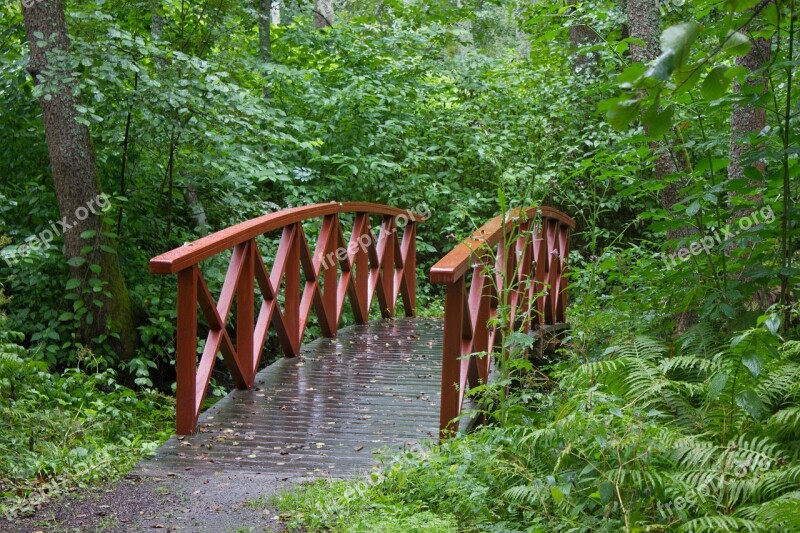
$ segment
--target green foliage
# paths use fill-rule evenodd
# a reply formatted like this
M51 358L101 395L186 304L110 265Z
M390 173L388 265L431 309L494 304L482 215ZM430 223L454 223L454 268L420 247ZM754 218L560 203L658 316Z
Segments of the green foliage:
M528 342L506 326L498 383L477 390L495 427L397 458L371 482L320 484L281 500L294 527L361 531L725 529L797 529L800 425L796 299L799 181L796 5L782 1L689 2L663 13L662 55L650 64L630 64L622 2L339 1L335 27L315 32L307 5L283 3L283 23L272 28L272 60L261 60L254 5L220 0L199 11L174 2L75 1L66 12L72 48L36 89L27 73L27 48L19 3L0 7L0 127L0 223L11 242L2 242L4 258L59 219L38 104L57 76L75 76L79 121L91 130L101 187L112 199L106 221L113 246L103 250L118 257L136 309L137 353L115 354L112 334L99 334L88 346L77 337L104 301L81 296L109 294L100 265L87 265L87 279L73 279L61 252L63 238L0 267L1 282L10 296L8 326L0 325L0 409L11 424L0 432L0 488L6 510L27 507L44 493L121 472L167 433L169 403L148 389L170 390L174 380L176 283L147 274L147 259L214 230L281 208L316 202L366 200L410 208L426 203L433 215L419 231L419 277L460 238L507 206L498 189L517 204L545 204L564 209L579 222L571 242L571 325L562 363L542 370L523 357ZM747 104L767 113L768 127L735 140L751 147L743 156L744 178L731 178L731 111ZM771 62L752 74L736 63L752 49L754 37L771 40ZM681 174L656 177L657 140L681 161ZM420 315L441 315L440 289L419 283ZM212 293L217 292L229 258L223 254L202 265ZM680 249L714 236L716 245L680 258ZM598 38L570 43L570 29L581 27ZM274 235L258 240L269 265L274 251ZM672 184L679 201L665 210L662 201ZM545 382L518 378L527 373L546 377ZM682 234L670 243L663 237L668 230Z
M368 481L317 485L283 497L279 505L288 512L289 523L312 530L348 531L347 525L375 519L388 508L421 509L445 519L456 516L459 531L645 530L649 529L770 531L792 529L799 519L800 459L796 436L798 422L800 357L796 342L783 342L765 326L743 332L725 344L717 344L711 331L699 327L672 344L642 336L607 349L602 357L585 364L562 364L558 390L549 393L552 408L530 410L526 422L502 427L489 427L428 449L391 458L382 472Z
M0 417L4 422L0 437L0 513L12 516L21 512L30 512L47 499L88 483L108 480L128 471L140 457L149 453L172 433L172 399L150 391L137 393L118 384L114 370L97 371L93 355L87 349L78 355L78 361L85 369L69 368L57 374L51 373L44 362L31 358L31 354L17 343L24 339L21 334L7 329L3 317L0 321Z

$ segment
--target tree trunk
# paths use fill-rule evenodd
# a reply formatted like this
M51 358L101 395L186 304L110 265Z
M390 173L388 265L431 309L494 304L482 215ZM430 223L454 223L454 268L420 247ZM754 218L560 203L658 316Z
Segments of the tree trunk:
M333 0L315 0L315 12L314 17L315 23L315 27L319 29L329 26L332 26L334 21L334 4Z
M66 64L56 59L65 55L70 47L62 0L41 0L31 4L23 3L23 17L30 48L29 71L37 85L47 82L47 92L39 98L49 156L61 219L59 231L63 232L66 259L70 262L71 276L81 282L77 289L80 298L92 318L85 320L85 327L77 333L81 342L92 346L96 337L102 334L110 335L108 341L120 357L127 359L134 357L137 339L132 307L117 256L102 249L114 245L104 235L103 209L108 206L108 198L102 195L97 177L95 158L87 127L78 122L77 100L73 93L75 87L74 74L64 70ZM92 284L97 285L95 278L102 282L102 291L94 292ZM92 247L88 253L81 253L84 247ZM115 339L111 334L118 334L120 339Z
M196 188L188 179L185 174L181 173L182 177L187 180L184 192L184 199L189 210L191 218L195 225L195 229L200 237L208 235L210 229L204 207Z
M256 0L257 3L256 8L258 15L259 41L259 51L261 58L264 62L269 62L272 56L271 37L271 24L273 4L272 0Z
M279 26L281 23L281 0L273 0L271 3L271 21L273 26Z
M165 23L163 11L160 0L151 0L150 11L151 9L151 36L154 41L160 41L163 35L164 22Z
M742 105L738 104L733 107L731 115L730 150L730 162L728 166L728 178L732 180L744 179L744 167L742 163L743 156L750 148L747 139L750 134L760 132L766 125L766 109L750 104ZM751 72L757 71L768 63L770 56L770 42L763 38L758 38L752 41L752 49L745 55L737 59L736 64L745 67ZM760 77L749 81L748 85L753 94L763 94L767 89L767 79ZM760 162L753 165L763 177L765 170L764 164ZM734 93L742 93L741 84L734 80ZM759 182L750 182L755 186ZM739 215L745 215L746 211ZM760 200L757 196L756 201Z
M632 43L630 48L632 61L647 63L652 61L660 55L659 4L658 0L627 0L627 14L630 37L639 39L645 42L644 46ZM650 147L657 156L655 167L655 172L657 179L662 180L668 176L678 172L675 155L666 142L651 142ZM662 190L661 203L663 208L671 212L673 207L680 199L679 195L680 185L677 181L668 185ZM683 228L668 230L668 238L673 239L682 237L691 234L691 228L684 226Z
M597 66L597 55L594 53L585 54L580 52L580 48L589 44L597 43L599 39L597 33L589 26L582 24L572 24L569 28L569 37L573 52L573 72L577 74L584 74L587 72L593 72ZM579 0L568 0L568 5L572 6L577 4ZM575 14L575 8L570 8L570 14Z
M517 52L522 59L530 59L531 51L530 35L527 32L526 21L527 13L525 9L527 2L519 0L514 5L512 15L515 28L517 47Z

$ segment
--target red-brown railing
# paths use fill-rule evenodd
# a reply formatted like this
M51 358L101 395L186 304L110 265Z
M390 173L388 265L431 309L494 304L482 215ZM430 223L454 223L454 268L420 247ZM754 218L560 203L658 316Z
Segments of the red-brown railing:
M313 307L323 336L334 337L346 302L348 298L357 323L367 323L375 294L383 317L393 316L398 298L402 297L404 313L413 317L415 307L416 225L423 216L407 211L373 203L348 202L310 205L272 213L238 224L156 257L150 261L150 272L157 274L178 274L178 305L176 361L177 383L176 431L182 435L194 432L217 355L220 351L237 389L252 387L271 324L286 356L297 356L306 327ZM201 261L232 248L232 254L218 301L214 301L199 266ZM280 229L282 233L271 269L267 268L256 242L257 237ZM317 243L312 255L301 222L322 217ZM209 329L203 352L198 364L198 303ZM350 239L346 244L339 213L355 213ZM371 230L370 214L383 217L377 239ZM228 329L228 321L236 299L235 343ZM255 315L256 294L261 298L259 314ZM279 304L279 294L283 294L283 305Z
M567 303L565 276L570 232L575 226L575 221L560 211L547 207L515 209L508 216L501 215L488 222L433 266L430 273L431 282L446 285L440 421L440 437L445 438L456 429L454 420L460 414L466 388L488 380L491 361L489 355L482 357L468 354L490 353L499 339L497 328L489 323L498 313L499 296L507 285L508 322L526 332L541 326L564 323ZM467 275L471 269L472 275L469 291L465 290Z

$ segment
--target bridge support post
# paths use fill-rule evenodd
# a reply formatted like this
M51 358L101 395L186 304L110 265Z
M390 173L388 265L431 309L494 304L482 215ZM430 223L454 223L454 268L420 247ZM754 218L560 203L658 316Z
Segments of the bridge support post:
M462 332L464 318L465 282L463 275L454 282L446 285L445 302L445 317L443 339L442 381L441 392L440 425L440 439L445 439L457 430L457 422L452 422L459 414L463 397L461 378L462 352Z
M253 385L255 374L254 362L257 358L254 352L254 286L255 282L254 265L254 257L255 241L251 240L247 243L243 258L243 263L237 286L237 308L236 335L237 339L236 352L239 364L239 368L243 370L244 385L248 388Z
M195 429L197 408L196 403L197 325L197 303L198 283L197 266L193 265L178 272L178 286L177 297L178 305L176 355L176 433L180 435L187 435L193 433Z

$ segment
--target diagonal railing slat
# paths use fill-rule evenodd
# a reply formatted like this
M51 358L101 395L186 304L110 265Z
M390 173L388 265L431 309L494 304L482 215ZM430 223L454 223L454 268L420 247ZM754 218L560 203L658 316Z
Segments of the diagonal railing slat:
M456 420L461 411L466 389L488 381L491 364L491 353L501 336L491 320L497 316L499 305L507 306L509 321L516 331L528 332L542 326L564 323L567 302L565 277L570 233L576 221L559 211L546 206L512 210L507 216L499 215L477 230L431 268L431 282L445 285L445 308L440 419L440 438L446 438L457 429ZM472 277L467 288L467 275L471 269Z
M178 311L176 345L176 431L183 435L194 432L216 360L220 353L237 389L252 387L269 331L274 331L285 356L297 356L313 311L316 316L323 336L335 337L346 302L350 301L356 323L366 323L376 295L381 316L393 317L398 299L402 300L405 315L413 316L415 307L416 225L424 220L423 215L383 205L361 202L346 202L314 205L284 210L241 223L156 257L150 261L151 273L178 275ZM227 250L233 250L219 296L216 302L199 268L201 262ZM278 246L270 269L261 254L256 238L281 229ZM313 253L303 228L303 222L322 218ZM208 328L205 345L198 362L198 306ZM354 213L352 230L346 243L340 217L342 213ZM371 230L370 216L381 216L377 238ZM235 326L229 325L232 313Z

